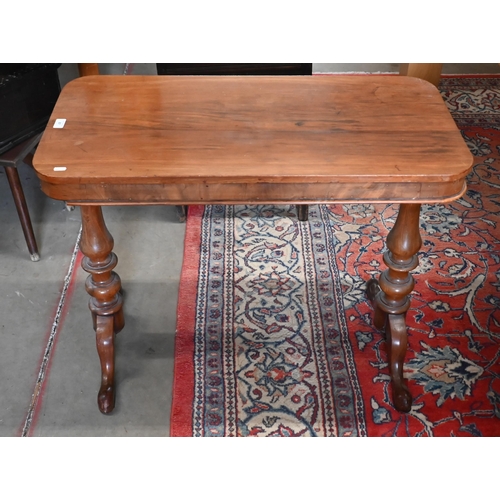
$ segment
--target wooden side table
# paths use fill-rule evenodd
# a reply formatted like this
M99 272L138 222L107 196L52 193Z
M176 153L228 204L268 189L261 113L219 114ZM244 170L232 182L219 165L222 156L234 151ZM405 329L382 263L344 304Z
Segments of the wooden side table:
M112 251L114 242L104 223L101 205L284 203L288 204L345 203L401 203L398 218L387 239L386 266L379 281L370 281L367 288L375 309L374 325L387 331L394 406L401 411L410 411L411 397L402 374L407 342L405 316L415 282L409 272L418 266L417 252L420 248L419 217L421 203L444 203L462 196L473 159L437 89L426 81L403 76L337 76L324 78L301 76L184 77L180 76L92 76L75 79L63 89L33 161L46 195L81 207L83 267L89 274L86 284L102 371L98 403L101 412L108 413L114 408L114 335L124 326L120 278L113 270L118 260ZM53 126L60 119L66 120L62 129Z

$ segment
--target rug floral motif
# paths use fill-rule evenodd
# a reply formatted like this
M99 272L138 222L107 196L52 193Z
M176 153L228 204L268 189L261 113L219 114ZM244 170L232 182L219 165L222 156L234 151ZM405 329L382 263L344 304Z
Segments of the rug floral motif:
M500 79L496 78L443 78L439 89L476 161L468 180L468 190L460 200L444 205L423 205L420 220L423 243L417 268L413 273L416 283L407 317L409 345L404 372L415 401L408 415L399 412L392 406L386 346L382 333L373 327L371 306L366 297L365 282L385 269L382 259L386 237L395 222L398 205L350 204L310 206L308 223L298 223L294 206L224 206L190 207L187 229L195 258L185 259L182 287L192 292L180 296L171 434L199 436L500 436L500 136Z

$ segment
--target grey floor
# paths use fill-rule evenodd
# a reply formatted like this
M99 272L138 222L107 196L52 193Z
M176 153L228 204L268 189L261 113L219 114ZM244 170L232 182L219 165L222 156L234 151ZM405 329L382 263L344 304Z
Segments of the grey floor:
M168 436L173 364L173 353L177 296L182 259L185 225L180 223L173 207L105 207L104 212L108 227L115 240L115 251L119 259L117 269L125 291L126 326L117 339L117 375L118 393L115 411L106 417L95 406L99 382L99 364L84 285L85 272L77 265L55 330L54 323L80 226L79 210L68 211L63 203L49 199L40 190L36 175L30 167L22 166L20 172L41 256L39 263L30 260L5 174L0 170L0 325L1 331L0 368L0 436L19 436L23 434L35 436ZM314 64L314 72L398 72L398 64ZM156 74L155 64L99 64L102 74ZM445 64L443 70L446 74L500 73L500 65L496 64ZM62 86L78 76L77 64L63 64L59 70ZM53 346L42 384L37 382L47 345L53 339Z

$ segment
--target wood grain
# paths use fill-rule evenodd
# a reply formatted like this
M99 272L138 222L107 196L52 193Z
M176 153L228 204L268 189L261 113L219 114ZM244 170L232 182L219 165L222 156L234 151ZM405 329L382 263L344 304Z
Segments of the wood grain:
M259 203L279 198L280 185L310 185L310 194L295 192L294 200L311 202L338 198L335 184L342 184L344 192L340 198L352 198L351 185L366 191L378 185L378 196L402 200L449 199L462 193L465 177L472 165L472 157L436 88L418 79L394 76L350 76L327 77L297 76L254 77L140 76L97 76L78 78L63 89L33 161L46 193L56 199L111 202L114 196L107 195L104 186L119 192L117 201L141 202L150 187L156 185L152 202L180 203L241 201L248 195ZM67 118L64 129L52 128L56 118ZM67 167L64 172L53 172L56 166ZM403 185L415 184L406 194Z
M42 190L50 197L67 201L71 204L81 205L86 204L117 204L121 205L168 204L230 204L245 203L254 204L271 203L275 204L304 203L353 202L386 203L418 201L422 203L432 203L450 201L462 196L467 186L463 180L438 183L415 182L383 183L372 182L368 183L350 182L343 183L333 182L297 183L244 183L218 184L201 179L199 183L181 184L177 183L149 184L123 184L108 182L81 184L53 184L41 181Z

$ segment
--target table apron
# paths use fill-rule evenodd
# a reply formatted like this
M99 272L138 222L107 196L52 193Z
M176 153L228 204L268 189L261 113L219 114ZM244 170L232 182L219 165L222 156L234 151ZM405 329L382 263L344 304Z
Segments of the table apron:
M173 183L169 184L124 184L104 183L82 184L52 184L42 180L41 185L43 192L50 197L76 205L91 204L122 204L126 205L141 204L170 204L174 205L185 204L266 204L305 203L309 204L343 202L394 203L436 203L452 201L462 196L467 188L464 178L451 182L349 183L298 183L294 184L272 183L245 183L223 184L206 183L190 184Z

